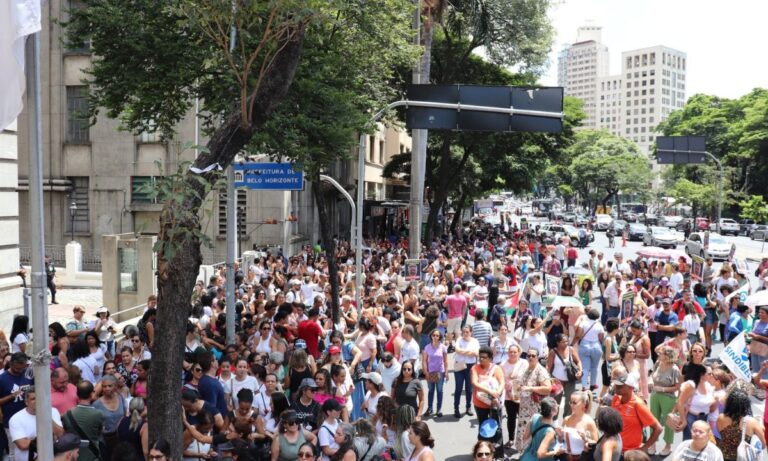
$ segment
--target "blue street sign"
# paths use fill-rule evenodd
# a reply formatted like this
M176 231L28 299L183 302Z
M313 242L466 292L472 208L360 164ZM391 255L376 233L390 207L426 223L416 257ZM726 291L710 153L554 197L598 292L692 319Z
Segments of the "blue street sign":
M304 177L299 164L283 163L246 163L242 164L234 164L235 183L235 187L245 187L249 189L260 190L303 190L304 186Z

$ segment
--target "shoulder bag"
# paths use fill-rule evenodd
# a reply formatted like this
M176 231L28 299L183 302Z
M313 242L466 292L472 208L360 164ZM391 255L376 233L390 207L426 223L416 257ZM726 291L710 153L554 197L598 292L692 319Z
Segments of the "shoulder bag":
M564 361L555 347L552 350L564 366L569 383L578 381L578 368L573 361L572 352L568 361Z

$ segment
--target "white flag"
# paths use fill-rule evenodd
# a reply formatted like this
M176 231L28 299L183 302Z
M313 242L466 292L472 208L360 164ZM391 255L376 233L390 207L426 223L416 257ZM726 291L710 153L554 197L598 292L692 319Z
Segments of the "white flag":
M744 332L742 332L731 341L720 354L719 358L737 378L750 382L752 378L750 368L749 357Z
M22 100L25 89L24 58L24 48L25 36L41 31L41 0L2 0L0 4L0 70L0 131L9 126L19 115L23 106Z
M750 283L748 282L742 286L728 295L724 300L727 304L733 297L739 296L740 303L744 303L749 295L750 293Z

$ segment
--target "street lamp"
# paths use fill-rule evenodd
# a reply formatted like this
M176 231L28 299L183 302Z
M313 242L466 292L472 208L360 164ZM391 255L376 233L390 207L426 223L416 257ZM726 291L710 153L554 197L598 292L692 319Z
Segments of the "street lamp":
M74 243L74 235L75 229L74 225L75 217L77 209L76 201L72 201L69 208L70 213L71 227L71 239Z

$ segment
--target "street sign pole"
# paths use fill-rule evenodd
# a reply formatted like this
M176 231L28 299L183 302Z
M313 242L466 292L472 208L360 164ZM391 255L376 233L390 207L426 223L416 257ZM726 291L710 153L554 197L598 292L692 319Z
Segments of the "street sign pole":
M226 284L225 288L226 304L225 316L226 320L226 337L227 345L235 344L235 286L234 263L236 256L236 239L237 231L236 200L234 165L231 164L227 169L227 189L226 212L227 225L226 230ZM236 29L233 23L230 30L230 52L234 51L236 36ZM232 0L233 17L236 10L236 2Z
M409 208L409 258L419 259L421 250L423 201L426 159L426 150L428 135L428 131L421 129L413 129L412 134L411 161L411 174ZM421 45L421 0L416 0L413 22L416 47ZM412 83L417 84L422 84L422 59L421 55L414 65Z

